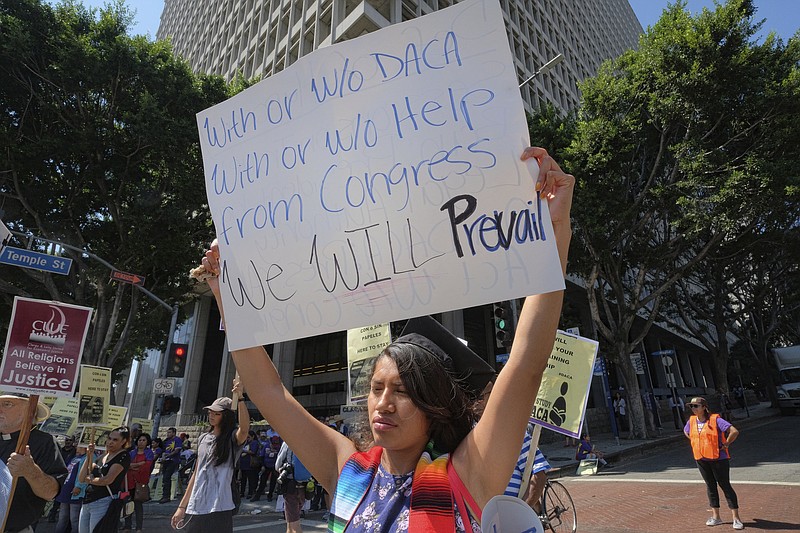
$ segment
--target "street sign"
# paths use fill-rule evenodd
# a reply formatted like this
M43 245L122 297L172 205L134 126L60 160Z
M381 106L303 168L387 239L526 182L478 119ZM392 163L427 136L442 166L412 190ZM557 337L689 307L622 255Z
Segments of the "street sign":
M5 246L0 253L0 262L14 266L18 266L63 275L68 275L73 260L66 258L9 246Z
M111 271L110 279L112 280L119 281L139 286L143 286L145 281L145 277L130 273L120 271L116 270Z
M631 353L630 356L631 362L635 371L636 375L645 375L644 368L644 361L641 353Z
M155 394L164 394L169 395L174 393L175 385L176 381L172 378L156 378L154 382L154 390L153 388Z
M654 357L665 356L671 356L675 355L675 350L671 349L667 349L663 350L660 350L651 352L650 355Z

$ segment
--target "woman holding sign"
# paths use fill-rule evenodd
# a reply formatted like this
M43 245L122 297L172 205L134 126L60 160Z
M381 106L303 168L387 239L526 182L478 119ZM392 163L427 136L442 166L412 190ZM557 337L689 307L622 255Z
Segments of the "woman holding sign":
M493 369L434 320L427 318L410 320L401 336L377 357L371 374L367 413L371 430L366 444L358 447L353 441L314 418L288 393L263 346L234 351L232 356L252 400L315 477L334 497L329 523L329 531L395 530L400 531L473 531L480 528L482 509L492 497L503 493L515 465L534 400L553 345L562 303L562 290L528 297L522 310L509 360L498 376L482 417L475 423L471 405L493 374ZM564 172L543 148L526 148L520 159L536 158L541 169L536 187L542 199L548 201L554 234L563 272L571 237L570 210L575 179ZM218 248L215 242L202 260L205 272L219 274ZM221 311L222 305L218 281L215 277L207 278Z
M97 525L101 522L108 512L116 513L116 518L118 522L120 508L111 505L113 500L119 501L119 494L124 488L124 481L130 465L130 458L127 452L129 445L129 430L125 427L120 427L111 431L105 443L106 453L96 465L94 461L95 444L90 442L87 452L87 459L83 464L78 478L88 484L80 513L79 528L79 533L89 533L94 532Z

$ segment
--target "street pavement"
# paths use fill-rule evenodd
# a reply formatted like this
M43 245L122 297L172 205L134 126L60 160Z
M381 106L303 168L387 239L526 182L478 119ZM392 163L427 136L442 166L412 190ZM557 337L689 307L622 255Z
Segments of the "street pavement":
M641 440L616 439L611 435L594 434L592 440L614 466L593 476L578 477L574 474L578 463L574 458L574 448L563 448L564 438L540 446L554 468L550 477L558 478L568 489L576 505L579 532L596 533L724 531L731 529L731 518L723 498L721 514L725 524L711 528L704 525L709 513L705 489L683 433L674 430L670 420L670 431L665 428L660 438ZM780 417L766 403L751 408L749 419L742 410L735 410L732 422L741 432L740 439L731 447L733 455L731 477L739 498L741 516L747 529L757 531L800 531L800 446L800 417ZM258 502L243 500L240 512L234 519L234 531L286 531L282 513L275 512L275 501L269 503L263 498ZM170 532L169 521L178 504L177 499L165 504L145 503L144 533ZM322 511L307 512L302 522L304 531L327 531ZM53 524L41 522L36 533L52 533Z

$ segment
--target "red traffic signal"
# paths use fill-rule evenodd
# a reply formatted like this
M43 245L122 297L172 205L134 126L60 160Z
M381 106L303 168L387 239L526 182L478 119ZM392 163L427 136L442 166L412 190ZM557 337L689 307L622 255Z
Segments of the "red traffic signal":
M170 348L170 351L168 357L168 363L166 377L173 377L184 378L186 366L186 361L188 353L188 344L181 344L173 343Z

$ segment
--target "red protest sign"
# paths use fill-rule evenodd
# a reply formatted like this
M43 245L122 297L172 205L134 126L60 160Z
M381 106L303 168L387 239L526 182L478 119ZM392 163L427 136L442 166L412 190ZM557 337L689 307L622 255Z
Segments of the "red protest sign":
M75 390L81 357L88 330L92 309L58 302L15 297L0 373L0 391L63 397L72 397Z

